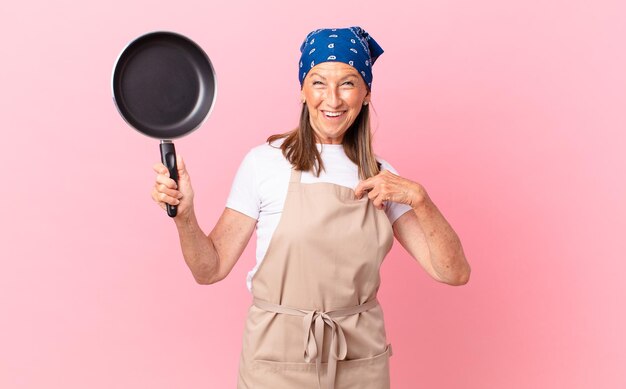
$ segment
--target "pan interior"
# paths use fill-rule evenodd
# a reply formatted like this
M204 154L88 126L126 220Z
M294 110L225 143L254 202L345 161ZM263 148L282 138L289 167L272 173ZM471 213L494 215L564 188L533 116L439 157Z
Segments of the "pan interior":
M210 110L215 92L215 81L211 65L206 55L197 45L182 36L164 33L153 33L132 43L124 52L118 61L113 82L114 95L120 112L131 125L146 135L161 139L172 139L189 133L200 125Z

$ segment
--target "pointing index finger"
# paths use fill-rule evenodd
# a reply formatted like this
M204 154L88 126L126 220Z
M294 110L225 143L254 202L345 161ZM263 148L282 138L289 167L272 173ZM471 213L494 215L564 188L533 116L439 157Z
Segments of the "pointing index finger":
M355 194L356 198L360 199L365 191L370 191L373 187L373 185L371 181L371 178L367 179L359 182L355 189Z

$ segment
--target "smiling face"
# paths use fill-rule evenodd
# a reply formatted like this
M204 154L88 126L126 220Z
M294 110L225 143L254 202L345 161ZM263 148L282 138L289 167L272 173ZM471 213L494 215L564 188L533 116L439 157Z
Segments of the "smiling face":
M341 144L344 135L354 122L360 112L365 101L369 102L370 95L363 79L355 68L342 62L324 62L313 67L308 73L303 83L302 92L302 99L306 101L310 119L310 123L317 137L318 143L333 144Z

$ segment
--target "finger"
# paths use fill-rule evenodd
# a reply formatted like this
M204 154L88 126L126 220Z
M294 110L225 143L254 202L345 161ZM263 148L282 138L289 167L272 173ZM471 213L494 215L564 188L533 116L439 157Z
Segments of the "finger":
M179 177L183 177L183 176L187 175L187 173L186 166L182 157L182 156L177 154L177 166Z
M169 196L175 198L181 199L183 196L181 192L175 189L170 189L166 186L162 184L157 184L156 187L157 192L162 193L164 193Z
M165 207L165 203L162 202L159 198L159 193L155 191L153 191L152 196L151 196L154 202L155 201L161 208Z
M158 197L159 197L159 194L156 189L153 189L152 193L151 191L151 198L156 202L158 206L165 210L166 209L166 205L165 203L160 201Z
M177 189L177 185L175 181L168 176L161 174L160 174L156 176L156 180L157 184L160 184L165 186L168 188L173 189Z
M364 192L369 190L373 188L374 186L373 182L372 178L367 179L360 182L359 183L355 189L355 196L359 199L362 197Z
M380 195L373 199L373 205L378 209L383 209L385 204L384 201L386 201L386 200L385 196L381 194L382 195Z
M163 193L159 193L157 197L159 201L172 205L177 205L181 202L178 199L167 195Z
M367 195L370 200L374 200L375 199L379 196L380 192L380 190L376 187L375 187L367 193Z
M151 196L152 200L158 203L159 203L158 197L158 193L156 189L157 188L153 188L152 193L151 191Z
M164 165L160 162L157 163L153 165L153 169L156 173L165 175L169 177L169 172L166 166Z

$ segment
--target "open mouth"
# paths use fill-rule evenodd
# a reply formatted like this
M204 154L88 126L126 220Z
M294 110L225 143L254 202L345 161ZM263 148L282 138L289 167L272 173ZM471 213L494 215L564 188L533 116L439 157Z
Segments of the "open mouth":
M333 119L341 117L345 114L346 111L321 111L323 112L325 117L331 119Z

